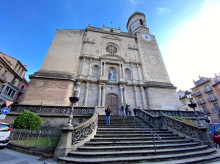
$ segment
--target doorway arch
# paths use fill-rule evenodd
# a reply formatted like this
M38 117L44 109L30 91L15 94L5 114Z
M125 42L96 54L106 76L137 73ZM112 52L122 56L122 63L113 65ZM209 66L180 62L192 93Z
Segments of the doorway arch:
M105 103L106 107L110 107L111 113L113 115L119 115L119 111L118 100L118 96L116 94L110 93L106 95L106 102Z

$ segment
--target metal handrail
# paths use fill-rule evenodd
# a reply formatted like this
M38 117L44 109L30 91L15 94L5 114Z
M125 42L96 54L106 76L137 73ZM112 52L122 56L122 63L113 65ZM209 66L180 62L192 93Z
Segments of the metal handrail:
M144 130L151 133L153 141L155 154L156 156L156 152L155 141L154 143L155 137L157 139L161 139L161 138L158 134L151 130L151 128L150 128L142 122L139 118L135 117L134 118L135 130L135 132L137 128L136 127L136 121L142 126L142 130L143 142L144 140Z

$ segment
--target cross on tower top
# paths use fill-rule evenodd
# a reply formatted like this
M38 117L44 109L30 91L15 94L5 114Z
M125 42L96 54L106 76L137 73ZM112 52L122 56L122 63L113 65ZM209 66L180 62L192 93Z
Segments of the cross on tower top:
M111 24L111 29L112 27L112 23L114 22L110 22Z

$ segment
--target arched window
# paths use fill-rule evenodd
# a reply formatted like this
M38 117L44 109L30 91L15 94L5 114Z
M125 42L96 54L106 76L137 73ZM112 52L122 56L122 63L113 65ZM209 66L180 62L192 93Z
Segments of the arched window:
M129 69L127 67L125 70L125 79L127 80L131 80L131 73Z
M140 21L140 25L143 25L143 22L141 18Z
M92 70L92 76L95 77L99 77L99 73L100 75L99 70L99 69L98 65L93 65Z

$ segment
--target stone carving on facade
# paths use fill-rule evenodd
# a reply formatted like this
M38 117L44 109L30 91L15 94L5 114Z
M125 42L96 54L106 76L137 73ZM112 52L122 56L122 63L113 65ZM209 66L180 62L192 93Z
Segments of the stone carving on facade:
M116 80L116 78L115 71L111 68L109 72L109 81L111 82L115 82Z

